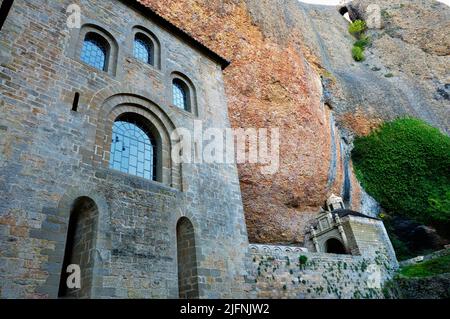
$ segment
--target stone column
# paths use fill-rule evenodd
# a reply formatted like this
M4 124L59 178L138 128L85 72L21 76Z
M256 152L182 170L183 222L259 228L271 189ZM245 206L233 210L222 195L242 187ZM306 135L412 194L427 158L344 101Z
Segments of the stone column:
M320 248L316 237L316 233L314 227L312 226L310 226L310 230L312 239L316 250L316 252L320 252Z
M349 249L347 237L346 235L339 216L336 213L335 215L335 220L338 230L343 241L344 246L347 252L349 252Z

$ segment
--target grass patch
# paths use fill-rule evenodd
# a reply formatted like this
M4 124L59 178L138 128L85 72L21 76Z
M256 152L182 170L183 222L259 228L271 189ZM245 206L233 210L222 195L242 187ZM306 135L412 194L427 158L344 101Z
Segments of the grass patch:
M399 274L406 277L425 277L447 273L450 273L450 255L443 256L433 259L412 265L407 266L403 267L399 270Z

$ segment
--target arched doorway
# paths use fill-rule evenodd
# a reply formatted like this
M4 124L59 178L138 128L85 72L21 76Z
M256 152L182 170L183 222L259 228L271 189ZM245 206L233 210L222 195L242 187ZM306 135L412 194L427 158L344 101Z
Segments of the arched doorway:
M180 299L188 299L199 298L198 276L197 269L196 250L195 243L194 228L190 220L183 216L177 223L177 249L178 271L178 275L179 295Z
M328 240L327 240L325 244L325 249L327 253L340 254L346 254L346 250L343 244L338 239L332 238Z
M63 264L61 273L58 298L89 298L91 295L92 281L92 273L94 265L95 234L96 234L98 215L98 208L94 201L87 197L80 197L74 201L71 209L67 234ZM78 289L69 289L67 286L67 279L70 274L67 273L67 267L72 264L79 265L81 272L81 287Z

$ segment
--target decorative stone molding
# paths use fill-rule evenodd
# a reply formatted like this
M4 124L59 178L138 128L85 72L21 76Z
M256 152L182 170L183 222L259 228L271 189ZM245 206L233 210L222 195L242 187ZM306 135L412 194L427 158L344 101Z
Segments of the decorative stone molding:
M277 255L285 253L293 253L308 252L308 249L303 247L286 246L276 245L254 244L250 244L249 247L249 251L253 254L257 254L262 253L266 254Z

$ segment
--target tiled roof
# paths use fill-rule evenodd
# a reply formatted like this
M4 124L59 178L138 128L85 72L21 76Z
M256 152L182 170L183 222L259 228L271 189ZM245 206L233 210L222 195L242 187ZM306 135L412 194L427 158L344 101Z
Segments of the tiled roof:
M344 217L349 215L358 217L362 217L376 220L380 220L377 218L373 217L363 214L359 212L354 211L347 209L336 209L338 210L333 210L332 213L338 214L339 217Z

